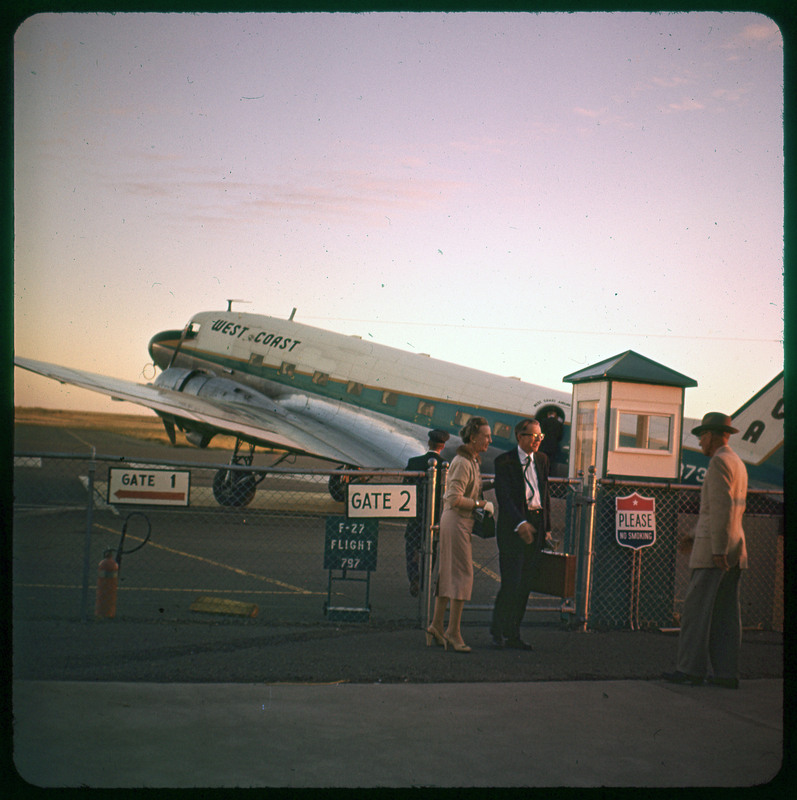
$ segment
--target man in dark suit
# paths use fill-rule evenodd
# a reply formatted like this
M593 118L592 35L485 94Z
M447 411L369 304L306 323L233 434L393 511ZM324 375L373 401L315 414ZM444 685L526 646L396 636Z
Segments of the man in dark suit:
M418 498L416 518L408 523L405 533L405 547L407 574L410 584L410 594L414 597L419 594L421 553L423 541L424 523L426 516L424 500L425 494ZM427 471L429 467L429 459L436 461L436 505L432 523L438 526L442 507L442 494L440 465L443 460L441 453L450 436L445 430L430 430L428 442L428 452L424 455L410 458L406 467L406 471ZM418 483L416 478L407 476L405 483Z
M495 489L498 505L498 513L496 534L499 553L501 584L495 603L490 631L495 646L529 650L533 648L520 638L520 628L530 592L533 569L550 531L550 501L548 489L549 464L547 456L538 450L543 438L539 421L531 419L520 420L514 429L518 447L495 457Z

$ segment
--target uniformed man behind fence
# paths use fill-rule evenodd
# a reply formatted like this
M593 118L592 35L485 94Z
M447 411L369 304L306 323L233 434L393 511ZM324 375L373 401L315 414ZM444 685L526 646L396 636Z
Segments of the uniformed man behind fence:
M677 671L663 676L668 682L701 685L705 682L728 688L738 688L738 667L741 633L740 581L741 570L747 568L747 552L742 520L746 505L748 478L745 465L728 444L730 434L739 432L732 425L731 417L712 411L704 416L701 425L691 431L699 438L701 450L710 460L702 487L698 522L693 534L682 547L683 552L691 552L689 564L691 575L685 599L678 642Z
M416 518L408 523L405 533L405 544L407 575L409 580L410 594L414 597L419 594L421 583L420 568L424 529L426 514L424 499L426 495L422 490L418 497ZM406 471L427 471L429 467L429 459L436 461L436 488L435 497L436 501L432 525L438 525L442 506L441 476L440 467L443 460L441 453L450 436L445 430L430 430L428 437L428 450L426 454L410 458L406 467ZM404 482L418 484L418 479L408 476ZM419 489L425 485L425 481L421 481Z

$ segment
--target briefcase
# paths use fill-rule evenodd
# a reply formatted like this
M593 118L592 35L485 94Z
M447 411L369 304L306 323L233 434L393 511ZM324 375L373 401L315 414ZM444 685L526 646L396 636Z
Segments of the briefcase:
M532 575L531 592L552 595L563 598L574 597L575 591L576 555L563 554L542 550L536 562Z

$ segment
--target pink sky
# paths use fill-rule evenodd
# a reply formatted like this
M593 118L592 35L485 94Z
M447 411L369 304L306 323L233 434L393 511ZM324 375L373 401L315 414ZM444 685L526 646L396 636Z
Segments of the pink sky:
M775 23L756 14L376 14L36 15L22 23L15 40L15 349L20 355L144 381L148 339L158 330L182 327L195 311L224 308L228 297L252 301L241 310L286 317L297 307L297 320L569 392L561 377L630 348L694 378L700 385L687 391L687 416L714 409L732 412L783 368L783 46ZM16 404L132 412L137 408L16 372Z

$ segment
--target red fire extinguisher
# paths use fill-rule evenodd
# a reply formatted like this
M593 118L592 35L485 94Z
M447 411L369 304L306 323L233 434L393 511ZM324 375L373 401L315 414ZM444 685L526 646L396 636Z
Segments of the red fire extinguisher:
M118 583L118 574L119 566L113 557L114 551L109 549L104 551L104 558L99 564L95 608L95 616L102 618L115 618Z

